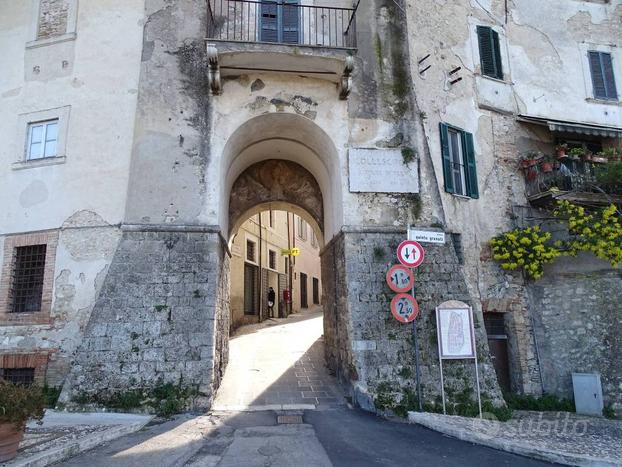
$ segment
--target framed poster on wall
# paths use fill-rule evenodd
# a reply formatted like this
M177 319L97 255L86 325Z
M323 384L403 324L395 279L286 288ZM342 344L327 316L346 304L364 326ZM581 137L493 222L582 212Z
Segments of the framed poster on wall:
M437 320L440 358L445 359L463 359L476 358L473 319L472 311L470 307L450 307L446 308L440 307L437 310Z

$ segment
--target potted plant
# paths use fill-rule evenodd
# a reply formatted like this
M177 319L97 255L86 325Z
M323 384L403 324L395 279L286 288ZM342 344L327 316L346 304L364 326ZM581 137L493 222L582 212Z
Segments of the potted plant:
M559 159L564 159L568 157L567 153L566 153L568 148L568 144L564 143L560 143L562 144L558 144L555 148L556 153L556 157Z
M540 161L540 167L541 171L545 173L549 173L553 171L553 163L554 161L552 157L548 156L544 156Z
M31 386L17 385L7 381L2 380L0 383L0 463L8 461L12 459L17 455L17 451L19 444L23 438L26 423L29 419L42 420L44 413L45 400L42 390L35 386Z
M528 169L537 165L538 164L538 160L542 158L542 154L537 152L531 151L527 153L526 153L521 160L521 168L526 169Z
M586 153L585 149L581 147L576 147L569 150L569 157L574 160L578 160L584 157L585 157Z

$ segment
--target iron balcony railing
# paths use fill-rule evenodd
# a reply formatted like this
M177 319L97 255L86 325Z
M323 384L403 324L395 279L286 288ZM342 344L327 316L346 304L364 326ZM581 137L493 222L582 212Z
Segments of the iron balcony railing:
M295 0L264 1L242 0L208 0L208 25L207 35L208 39L243 42L289 44L337 48L356 48L356 25L355 16L358 3L353 8L300 4Z

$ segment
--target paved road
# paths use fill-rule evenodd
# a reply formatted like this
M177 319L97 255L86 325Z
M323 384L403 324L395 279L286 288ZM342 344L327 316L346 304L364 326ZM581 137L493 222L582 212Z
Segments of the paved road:
M67 466L89 466L156 467L183 466L256 467L427 466L546 465L528 459L456 440L421 427L382 419L371 414L348 408L339 393L335 382L323 366L322 315L317 311L244 328L232 338L230 362L212 413L197 416L183 415L162 423L154 423L137 433L121 438L62 463Z

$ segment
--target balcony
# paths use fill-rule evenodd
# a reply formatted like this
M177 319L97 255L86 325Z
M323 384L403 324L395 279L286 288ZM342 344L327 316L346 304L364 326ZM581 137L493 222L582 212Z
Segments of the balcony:
M210 83L213 94L219 94L221 90L216 81L222 76L233 76L251 73L288 73L327 80L339 84L339 96L344 100L349 92L350 77L354 64L352 56L356 49L356 14L358 3L353 7L339 6L340 1L332 2L331 6L316 4L300 4L295 0L262 1L246 0L208 0L207 38L208 56L210 63ZM352 3L341 0L344 5Z
M593 163L589 161L568 159L562 162L556 162L552 164L539 164L524 168L527 198L532 205L539 206L545 206L557 200L563 199L578 204L589 206L600 206L612 204L622 205L622 180L618 182L611 176L620 171L620 162L610 162L604 165ZM611 173L607 174L608 169Z
M281 2L241 0L208 0L208 24L207 36L210 40L291 45L351 49L356 49L356 28L355 15L358 5L352 8L314 5L303 5L285 0Z

